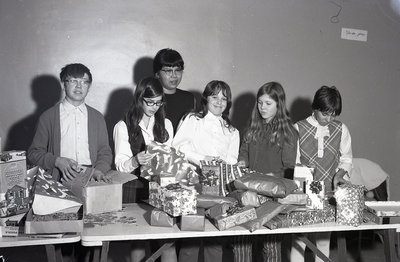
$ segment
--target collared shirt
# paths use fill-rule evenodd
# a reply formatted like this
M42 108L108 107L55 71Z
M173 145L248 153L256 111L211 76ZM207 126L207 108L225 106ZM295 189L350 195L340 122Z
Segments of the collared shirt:
M132 151L130 146L128 132L126 124L124 121L120 121L114 126L113 135L115 151L115 165L117 170L123 172L132 172L136 167L132 164L133 156ZM142 119L139 123L146 145L155 140L154 139L153 128L155 123L155 119L153 115L149 121L147 129ZM173 137L173 129L171 121L169 119L165 119L165 127L169 135L169 138L164 144L171 146Z
M352 156L351 137L348 129L346 125L342 123L342 130L340 142L340 146L339 151L340 151L339 162L337 169L343 169L350 174L352 167ZM318 157L323 157L323 148L320 148L321 146L323 147L323 141L326 137L330 135L329 130L325 127L321 126L315 118L313 114L306 119L312 126L317 127L317 131L314 139L318 140ZM297 150L296 163L301 165L300 156L300 147L298 143ZM299 130L297 123L293 126L298 130Z
M78 164L85 165L91 165L88 138L88 114L86 106L84 103L77 107L74 106L65 99L60 103L60 127L61 131L60 152L60 156L70 158L78 162Z
M233 127L228 128L222 118L216 116L209 112L204 118L197 118L194 114L190 114L182 121L174 138L173 145L176 149L185 154L186 158L191 162L198 165L200 164L200 160L204 160L206 156L218 157L229 164L233 164L237 163L240 139L238 130Z

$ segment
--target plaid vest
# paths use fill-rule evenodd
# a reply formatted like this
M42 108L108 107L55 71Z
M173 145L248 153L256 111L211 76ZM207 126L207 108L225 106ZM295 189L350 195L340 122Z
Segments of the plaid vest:
M301 164L311 167L314 167L314 179L318 181L325 181L325 188L331 191L333 177L336 172L336 169L339 163L340 153L340 146L342 131L342 123L336 120L333 121L328 124L329 136L324 138L323 149L324 150L322 159L318 157L318 142L315 136L317 128L309 123L306 119L297 123L299 128L299 140L300 158Z

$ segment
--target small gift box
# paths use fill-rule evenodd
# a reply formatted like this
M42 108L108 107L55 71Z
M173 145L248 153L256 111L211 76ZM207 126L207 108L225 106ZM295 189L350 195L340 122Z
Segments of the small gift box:
M196 214L197 194L196 190L194 188L179 184L172 184L162 187L155 182L149 182L149 204L164 211L172 216L177 216L191 214Z
M218 196L220 195L220 188L219 184L220 176L220 166L208 165L203 165L201 171L201 176L199 177L199 181L201 185L201 194L213 195Z
M308 208L315 209L322 209L324 208L325 198L325 192L324 181L313 181L307 180L306 183L306 193L308 197L306 205Z
M230 197L217 196L207 195L198 195L197 198L197 207L208 209L218 204L227 203L231 205L231 206L236 205L238 201L234 198Z
M254 207L237 207L237 206L229 209L225 214L218 216L214 219L212 221L216 227L220 230L224 230L228 229L237 225L239 225L257 218L257 215Z
M201 208L198 208L196 214L184 215L181 216L179 226L180 224L180 229L183 231L204 231L205 225L205 210Z
M227 211L235 204L231 203L219 203L221 204L217 204L210 208L205 211L207 217L211 218L215 218L222 215L227 213Z
M156 208L152 210L150 218L150 224L151 226L168 227L172 227L175 223L175 218L171 216L165 212L159 209Z
M268 201L259 207L254 210L256 210L257 218L253 220L247 222L242 225L246 228L249 229L250 233L260 228L274 217L278 215L286 206L281 204L274 201Z
M338 224L355 226L359 226L363 221L363 213L365 206L365 202L364 195L365 187L363 186L349 184L345 184L339 185L335 192L336 206L337 204L336 220Z
M288 227L292 227L322 223L333 222L335 221L335 209L332 205L327 205L324 209L318 210L320 209L297 209L293 211L289 212L285 214L280 214L276 216L266 223L265 226L271 229L281 228Z
M298 187L298 191L305 193L306 191L306 182L308 181L312 181L313 179L313 177L314 169L306 166L295 166L294 170L293 179L297 185Z

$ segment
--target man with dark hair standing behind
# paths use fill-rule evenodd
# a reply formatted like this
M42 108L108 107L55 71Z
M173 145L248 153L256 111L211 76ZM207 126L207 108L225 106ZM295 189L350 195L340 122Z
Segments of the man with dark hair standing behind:
M166 101L166 117L173 123L174 134L176 133L180 119L187 113L195 109L196 105L195 97L191 92L179 89L178 87L182 79L184 67L184 62L180 54L172 49L166 48L157 52L153 62L153 70L154 74L160 81L163 87Z
M89 166L95 169L93 176L94 180L101 180L108 181L111 179L104 175L111 169L112 157L112 152L110 147L106 125L103 115L95 109L85 104L85 99L89 91L92 81L92 76L90 70L82 64L75 63L66 65L61 71L60 75L60 79L65 91L65 98L59 103L47 110L40 116L33 140L28 152L28 159L32 164L37 165L52 174L53 178L58 181L67 181L72 179L80 172L80 166Z

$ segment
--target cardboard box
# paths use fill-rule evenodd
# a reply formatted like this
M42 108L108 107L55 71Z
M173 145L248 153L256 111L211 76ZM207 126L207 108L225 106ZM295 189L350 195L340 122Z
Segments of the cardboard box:
M27 187L26 174L27 176L26 161L26 156L25 151L9 151L0 153L0 217L5 217L28 212L29 206L29 192Z
M60 220L38 221L34 220L34 215L32 210L29 210L25 223L25 234L41 234L56 233L83 232L83 211L81 208L77 215L79 219L75 220Z
M91 180L92 173L94 169L92 168L87 168L81 178L80 176L68 183L64 183L65 186L72 191L75 196L82 200L84 204L84 214L93 214L122 210L122 185L131 180L137 179L136 176L128 173L124 173L112 170L106 174L112 178L112 183L108 183L100 181L99 182Z
M176 223L176 219L160 209L154 208L151 213L150 218L150 224L151 226L168 227L174 227L172 226Z

